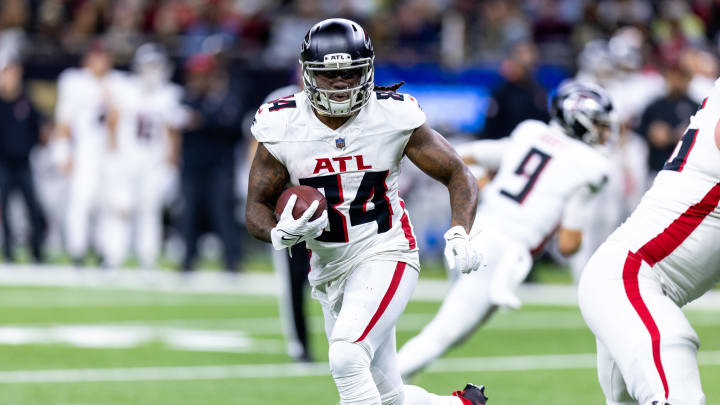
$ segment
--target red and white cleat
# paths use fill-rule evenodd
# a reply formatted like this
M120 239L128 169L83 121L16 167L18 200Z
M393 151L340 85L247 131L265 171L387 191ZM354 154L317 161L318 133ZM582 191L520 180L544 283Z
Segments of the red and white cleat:
M473 384L468 383L462 391L456 391L451 395L458 397L462 401L463 405L485 405L488 399L485 395L484 392L485 387L481 385L479 387Z

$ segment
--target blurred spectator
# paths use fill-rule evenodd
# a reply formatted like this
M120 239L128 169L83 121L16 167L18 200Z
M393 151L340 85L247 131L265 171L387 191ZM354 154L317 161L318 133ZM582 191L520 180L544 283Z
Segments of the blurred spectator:
M127 1L116 2L112 7L112 19L108 30L105 36L109 47L113 52L117 62L124 64L128 63L134 51L142 42L142 36L140 31L142 20L142 13L141 0L125 0Z
M678 63L681 55L683 51L688 45L701 43L705 38L704 34L705 28L703 21L697 16L693 14L687 2L683 0L664 0L659 7L659 17L654 20L652 26L652 32L653 38L657 45L660 57L664 63Z
M558 65L571 65L574 58L568 39L571 35L574 26L582 16L582 2L571 0L542 0L529 3L535 6L530 10L533 18L533 39L538 48L541 55L546 59Z
M208 37L215 36L221 38L226 46L230 46L234 43L240 28L240 20L234 11L231 6L231 2L227 0L217 0L213 1L205 1L199 9L199 15L189 26L183 40L182 47L182 55L192 55L203 52L208 52L208 49L203 49L204 42Z
M529 39L531 35L529 24L522 12L518 1L492 0L478 4L476 13L481 17L474 23L470 25L469 36L471 48L469 58L472 62L491 63L499 61L507 54L507 50L514 44L520 41Z
M62 43L64 48L74 53L81 53L91 41L94 35L97 34L98 28L101 24L102 17L99 3L92 1L71 2L71 13L72 17L64 33L62 33Z
M598 13L599 4L596 2L584 2L583 14L582 18L574 24L572 32L572 44L574 50L581 50L588 43L603 38L605 33L600 23Z
M642 26L648 24L653 16L653 12L652 3L648 0L607 0L598 2L597 11L598 18L600 22L606 29L613 30L621 26L630 25Z
M316 23L324 18L320 8L318 0L305 0L292 2L277 14L273 20L269 42L264 57L265 62L271 66L289 66L297 62L298 58L298 52L301 42L310 28Z
M681 67L689 73L691 78L688 88L688 96L699 105L709 93L718 77L718 60L711 52L692 47L686 49L683 53L680 60Z
M16 56L5 53L0 58L0 121L2 125L0 129L0 208L4 246L2 251L7 262L15 262L14 238L8 213L10 194L18 190L23 196L32 229L30 240L32 258L36 262L44 261L43 243L45 230L44 216L37 201L30 161L30 154L40 137L40 117L30 101L23 84L23 68Z
M27 24L29 19L27 2L23 0L5 0L0 3L0 49L18 54L25 48L27 39L23 27Z
M698 105L686 95L690 78L687 72L683 70L677 65L665 67L664 76L668 89L668 94L649 105L643 114L638 133L646 138L649 148L648 164L651 176L658 172L672 153L678 140L680 139L688 124L690 116L696 111Z
M408 0L395 6L393 30L395 38L391 59L397 63L405 65L414 64L423 58L437 59L439 54L440 36L440 21L438 20L439 12L432 2L424 0Z
M205 217L223 242L225 270L236 271L241 254L234 209L235 200L233 191L236 147L241 133L241 118L242 104L225 67L221 65L215 55L200 54L190 58L186 65L187 77L186 96L183 103L191 110L189 121L182 135L182 151L181 184L184 207L181 222L182 232L186 247L185 257L182 264L183 271L193 270L197 253L197 243L200 232L199 221Z
M545 122L549 120L547 109L547 97L545 92L533 78L534 71L538 56L536 46L530 42L521 42L512 47L510 56L502 65L501 70L506 81L492 93L487 112L487 122L481 138L488 139L498 139L509 135L512 130L521 122L528 119L535 119Z

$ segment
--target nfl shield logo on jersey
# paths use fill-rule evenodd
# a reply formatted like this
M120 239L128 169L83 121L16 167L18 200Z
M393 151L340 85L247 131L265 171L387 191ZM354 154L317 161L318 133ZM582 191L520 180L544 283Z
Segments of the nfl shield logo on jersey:
M336 147L339 149L344 149L346 145L345 140L345 138L337 138L335 141Z

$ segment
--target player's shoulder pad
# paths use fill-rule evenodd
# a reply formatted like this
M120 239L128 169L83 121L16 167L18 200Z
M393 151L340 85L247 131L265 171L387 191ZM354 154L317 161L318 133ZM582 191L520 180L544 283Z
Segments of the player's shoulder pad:
M174 102L176 103L181 101L184 94L184 91L182 87L172 82L168 82L159 90L162 97L164 101L169 102Z
M426 117L416 98L409 94L391 91L375 90L374 89L371 102L375 101L376 109L380 116L385 118L385 122L393 126L399 130L411 130L419 127L426 122Z
M134 82L134 79L132 75L126 72L117 70L112 70L106 74L107 79L106 84L111 90L116 91L121 91L125 88L132 86Z
M258 142L279 142L287 139L288 135L287 132L290 122L297 124L301 116L298 111L303 108L306 99L304 93L300 92L295 94L274 100L269 101L261 105L257 110L251 125L251 132Z
M181 100L184 95L184 91L183 87L175 83L171 82L169 82L166 86L166 91L168 92L169 96L173 98L175 100Z
M510 135L511 138L515 140L527 139L529 138L542 136L544 134L548 131L548 124L539 120L529 119L521 122L514 128Z
M59 87L78 80L82 80L82 75L83 71L81 69L73 67L74 68L68 68L63 70L60 74L57 81Z

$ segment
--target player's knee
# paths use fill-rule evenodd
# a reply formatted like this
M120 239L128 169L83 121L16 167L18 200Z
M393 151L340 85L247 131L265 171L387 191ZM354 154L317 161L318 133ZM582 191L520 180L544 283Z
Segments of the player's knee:
M360 343L356 343L345 341L335 341L330 344L329 351L329 363L331 372L334 377L347 377L361 373L369 370L370 364L372 359L367 349Z

